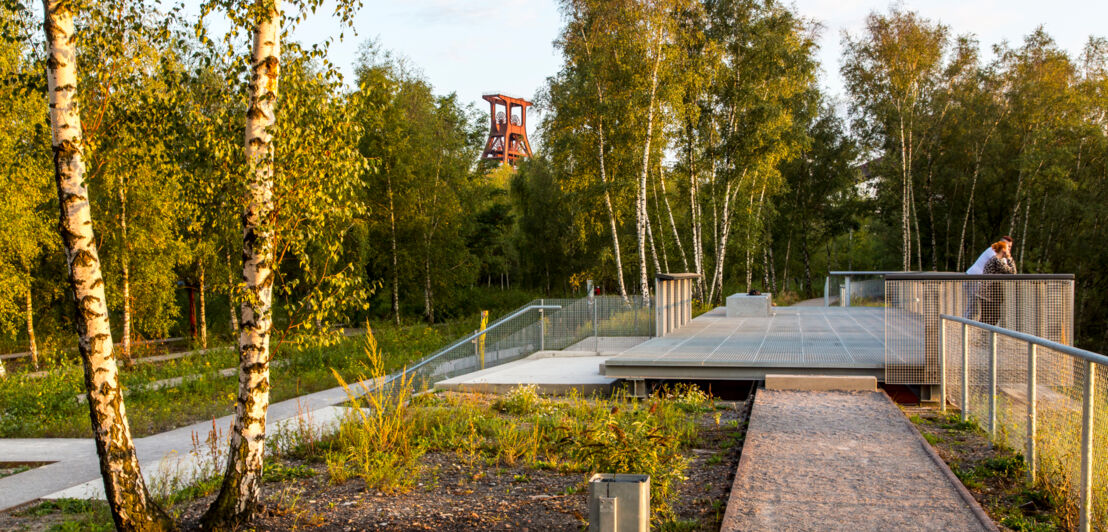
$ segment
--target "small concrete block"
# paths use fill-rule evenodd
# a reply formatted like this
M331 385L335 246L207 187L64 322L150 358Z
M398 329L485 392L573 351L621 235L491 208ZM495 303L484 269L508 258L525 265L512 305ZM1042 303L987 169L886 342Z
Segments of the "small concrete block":
M769 390L808 391L867 391L871 392L877 390L877 381L875 376L834 376L812 375L793 375L767 374L765 380L765 389Z
M742 317L767 317L771 316L771 294L767 293L758 295L734 294L726 298L726 316L729 318Z

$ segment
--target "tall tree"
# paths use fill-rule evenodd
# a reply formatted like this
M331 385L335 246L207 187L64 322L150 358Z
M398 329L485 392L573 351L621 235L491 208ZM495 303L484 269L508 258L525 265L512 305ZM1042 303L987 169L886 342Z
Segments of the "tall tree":
M914 211L914 162L920 144L928 139L921 129L927 125L921 123L943 71L943 60L949 44L948 30L946 26L921 18L915 13L893 9L888 16L872 12L867 18L865 33L855 38L848 34L844 36L845 54L842 72L855 105L851 109L855 130L861 132L870 147L874 149L886 146L896 146L890 153L895 155L900 181L902 269L911 270L912 242L912 219Z
M74 296L79 351L83 361L90 413L107 499L118 530L155 530L173 528L170 519L151 499L144 483L131 437L116 366L103 282L92 223L85 177L81 120L77 95L77 54L74 27L74 9L69 3L56 0L44 0L48 89L55 173L60 209L59 227L68 265L70 286Z

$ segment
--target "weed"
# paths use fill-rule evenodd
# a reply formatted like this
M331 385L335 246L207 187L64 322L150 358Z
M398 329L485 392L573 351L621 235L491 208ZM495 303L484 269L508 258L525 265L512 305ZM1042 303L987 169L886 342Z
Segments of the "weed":
M938 444L944 440L940 437L929 433L923 433L923 436L926 441L933 446Z
M391 383L386 378L386 364L369 324L364 341L365 366L371 377L360 376L352 389L337 371L332 370L335 378L347 394L351 407L336 436L336 444L342 452L327 454L327 468L333 474L348 467L370 487L389 493L409 490L415 481L419 459L426 450L415 443L415 426L409 422L408 401L411 396L411 378L403 373ZM340 471L337 477L346 478L346 471Z
M1026 465L1022 455L1014 454L986 459L982 464L986 468L992 471L1009 477L1018 478L1026 472Z
M267 460L263 466L263 482L281 482L298 479L309 478L317 474L312 468L305 465L287 466L283 462L276 460Z
M533 384L516 386L493 403L493 408L499 412L514 415L529 414L537 412L544 402L540 397L537 391L537 386Z
M526 483L531 481L530 477L525 474L514 474L513 477L513 482L520 483Z

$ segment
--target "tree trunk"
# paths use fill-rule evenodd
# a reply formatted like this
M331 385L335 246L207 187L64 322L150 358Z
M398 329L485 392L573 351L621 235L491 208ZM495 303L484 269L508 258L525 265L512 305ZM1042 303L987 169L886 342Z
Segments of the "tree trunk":
M122 357L124 361L130 361L132 352L131 315L129 252L129 244L127 220L127 199L125 179L123 177L119 192L121 211L120 219L121 227L121 253L123 294L122 339Z
M228 247L226 255L228 270L227 276L228 286L228 299L231 331L233 335L239 335L239 324L237 314L235 310L235 285L233 281L233 270L230 251Z
M598 78L594 80L598 97L599 108L597 120L598 130L598 151L600 176L604 192L604 199L609 221L610 231L612 236L614 257L616 268L619 292L625 304L629 304L624 278L623 266L616 219L612 203L605 163L605 147L604 124L602 113L604 105L604 94ZM581 34L587 56L592 60L590 43L582 27Z
M801 249L804 262L805 290L807 298L814 294L812 282L810 254L806 234L802 234L800 239L801 243Z
M206 528L228 528L246 521L254 511L260 498L269 390L270 335L272 324L272 286L275 279L274 264L273 159L274 155L273 132L279 77L281 0L275 0L267 12L258 13L254 30L251 62L252 68L245 128L245 153L249 168L248 188L243 223L243 276L247 293L242 302L242 327L239 339L240 367L238 396L226 470L219 494L201 520Z
M651 84L651 91L648 106L647 126L642 161L642 168L639 179L639 189L638 204L636 209L637 219L637 232L640 268L640 290L642 294L644 306L648 304L650 297L650 290L647 272L646 247L646 238L648 229L647 210L647 181L652 140L654 116L654 108L658 78L658 71L661 59L661 51L659 46L652 71Z
M390 232L392 288L392 311L394 316L395 324L400 325L398 258L398 244L394 197L394 193L391 181L391 172L386 168L386 181L390 227Z
M434 324L435 320L433 302L431 275L431 258L428 245L428 252L425 256L424 273L425 280L424 293L425 304L424 315L428 324Z
M25 301L26 323L29 341L29 351L31 355L32 364L35 369L39 369L39 364L36 340L33 323L33 302L31 286L29 277Z
M172 529L173 524L168 516L151 500L142 476L132 440L114 355L108 311L84 174L82 129L77 99L77 72L73 12L68 3L58 0L44 0L44 28L46 36L48 93L54 172L60 207L59 230L65 251L70 287L74 293L75 315L79 351L82 359L92 427L106 496L116 529L123 531Z
M677 230L672 208L668 197L668 193L666 189L664 174L664 170L659 170L659 179L661 187L663 201L665 206L669 221L676 245L679 251L682 263L682 271L687 272L689 271L688 259L678 231Z
M205 293L206 289L205 282L205 273L203 265L200 265L198 274L199 276L199 303L200 307L199 311L200 329L200 341L202 349L207 349L206 306Z

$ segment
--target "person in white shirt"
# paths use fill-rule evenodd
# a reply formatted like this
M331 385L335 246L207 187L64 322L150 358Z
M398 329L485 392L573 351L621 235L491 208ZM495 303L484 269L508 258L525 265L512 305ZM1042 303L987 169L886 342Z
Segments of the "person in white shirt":
M982 288L982 283L978 281L968 281L963 283L964 294L966 303L964 317L968 319L975 319L979 310L978 291ZM984 274L984 268L987 262L997 254L991 246L985 249L979 256L975 262L965 273L969 275L980 275ZM1010 249L1014 240L1009 236L1003 236L1000 240L1007 242Z

